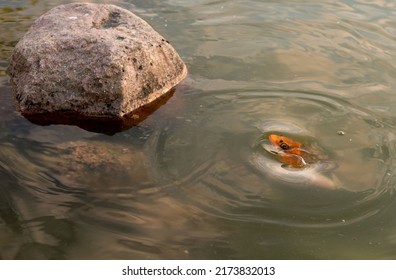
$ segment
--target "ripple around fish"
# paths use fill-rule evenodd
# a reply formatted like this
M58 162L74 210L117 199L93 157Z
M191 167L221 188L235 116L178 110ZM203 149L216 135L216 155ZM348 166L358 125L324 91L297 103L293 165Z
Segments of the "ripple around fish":
M155 159L153 163L161 173L163 192L171 193L178 199L212 216L231 220L256 222L282 226L309 228L332 228L351 225L384 215L394 197L394 175L388 172L394 168L394 146L393 123L368 110L343 99L330 97L325 94L310 92L278 91L251 91L235 90L233 95L224 91L212 92L213 100L206 96L199 115L190 117L190 121L181 121L158 132L150 147L155 147ZM291 172L287 173L279 164L257 147L257 141L263 133L284 133L288 135L296 135L300 139L315 143L329 156L330 168L324 170L308 169L300 174ZM316 175L318 180L331 187L322 189L309 182ZM345 135L336 134L340 130L344 131Z
M303 223L293 226L324 227L332 227L355 223L375 216L382 212L382 208L386 209L393 196L393 186L388 182L392 175L388 173L388 169L394 167L394 156L383 153L379 157L373 156L365 160L378 161L377 169L369 169L375 165L367 165L363 159L350 161L340 151L336 151L337 145L327 141L327 150L332 152L333 159L340 167L347 171L340 171L335 170L333 176L338 176L337 182L339 190L334 190L332 194L327 193L324 198L337 197L341 191L343 198L350 198L346 200L337 198L331 208L328 204L330 202L322 198L316 202L322 201L323 205L317 204L314 209L307 211L306 204L289 210L299 217L299 211L303 215L311 216L312 221L307 224ZM368 140L356 141L358 146L354 148L354 152L372 148L374 156L376 147L383 147L384 143L388 149L392 149L394 142L394 135L389 135L389 131L393 128L392 124L382 120L369 111L342 100L321 96L312 98L308 95L298 93L297 96L319 101L318 103L325 111L331 107L333 111L332 115L336 118L341 114L345 118L348 129L348 133L353 134L353 127L366 130L355 134L363 136ZM265 156L267 155L255 151L251 157L250 163L268 176L270 174L280 181L287 182L289 186L304 185L318 186L334 187L328 177L312 173L312 169L288 173ZM258 126L263 133L280 132L300 134L305 132L306 136L318 135L317 131L306 131L292 123L275 121L264 122ZM351 163L356 163L355 170L361 169L379 175L371 180L372 186L368 180L366 186L362 186L349 188L348 184L354 184L354 178L347 178L345 173L352 167ZM320 220L322 214L326 215L327 219L322 219L322 223L314 223ZM355 139L346 137L348 142L354 142ZM349 126L347 122L351 119L355 119ZM334 216L340 217L337 222ZM370 148L364 146L372 144ZM347 149L341 145L340 149ZM335 131L330 132L336 136ZM360 176L366 176L361 172ZM323 136L319 134L316 138ZM357 181L357 185L362 181Z

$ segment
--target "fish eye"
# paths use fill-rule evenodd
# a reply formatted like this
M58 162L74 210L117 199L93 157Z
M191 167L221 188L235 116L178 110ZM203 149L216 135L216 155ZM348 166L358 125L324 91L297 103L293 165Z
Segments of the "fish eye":
M280 143L280 147L284 150L288 150L290 148L289 145L288 145L281 140Z

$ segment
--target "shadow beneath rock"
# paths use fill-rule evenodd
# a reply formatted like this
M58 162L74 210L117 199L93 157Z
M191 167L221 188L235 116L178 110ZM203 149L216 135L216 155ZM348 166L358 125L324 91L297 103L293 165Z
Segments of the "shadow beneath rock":
M80 113L72 111L61 111L44 114L36 114L32 115L23 114L23 116L31 122L35 124L44 126L56 124L69 125L74 125L88 131L109 135L113 135L117 133L128 129L139 124L155 111L167 102L175 93L175 88L174 88L154 101L139 108L121 118L112 116L96 117L88 117L80 114Z

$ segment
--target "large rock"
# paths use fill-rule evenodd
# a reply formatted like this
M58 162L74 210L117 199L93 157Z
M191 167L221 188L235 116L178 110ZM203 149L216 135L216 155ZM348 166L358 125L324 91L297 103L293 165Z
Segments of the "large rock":
M15 47L8 70L10 80L19 109L24 116L46 115L47 120L51 114L93 118L121 118L133 113L137 109L152 102L169 91L187 75L186 66L171 45L144 21L127 10L113 5L80 3L57 6L36 20L28 32Z

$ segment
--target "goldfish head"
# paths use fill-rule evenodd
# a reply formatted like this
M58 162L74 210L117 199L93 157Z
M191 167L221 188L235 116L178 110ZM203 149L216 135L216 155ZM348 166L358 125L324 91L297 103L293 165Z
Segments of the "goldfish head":
M287 166L291 166L297 168L301 168L307 165L302 155L302 144L291 139L281 135L271 134L268 138L272 145L278 150L277 155L278 153L278 159Z
M281 135L272 134L270 135L269 136L269 140L275 147L279 148L285 152L285 153L289 153L296 154L296 151L299 151L302 145L301 144L301 143L294 141L291 139Z

